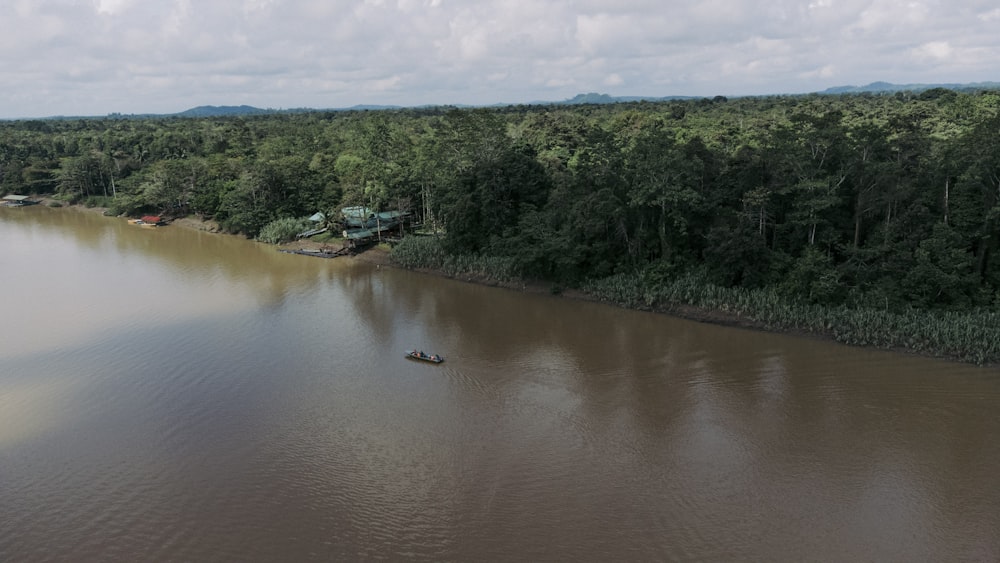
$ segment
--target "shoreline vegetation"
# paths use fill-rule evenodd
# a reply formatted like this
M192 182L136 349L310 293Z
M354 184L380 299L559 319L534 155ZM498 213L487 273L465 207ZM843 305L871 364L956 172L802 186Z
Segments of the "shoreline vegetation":
M396 267L466 282L541 295L603 303L623 308L664 314L697 322L835 341L843 344L986 366L1000 365L1000 315L991 311L959 312L937 312L912 309L902 313L875 309L853 309L792 302L773 291L718 287L692 274L671 280L653 277L647 271L616 275L590 282L578 288L568 288L545 281L525 279L518 275L509 260L478 256L450 256L445 253L438 237L411 235L392 248L376 244L350 256L356 260L381 266ZM170 225L228 236L238 236L224 231L217 222L194 216L174 218ZM273 245L278 250L320 250L330 243L302 239ZM108 215L109 208L72 205L74 209ZM52 207L63 207L62 202L42 196L39 203Z
M902 312L865 308L832 307L791 301L771 289L723 288L695 275L686 275L673 279L658 277L646 270L590 281L579 288L568 290L556 284L524 280L514 274L508 261L488 257L450 256L441 251L439 240L428 237L408 237L392 249L389 257L394 265L476 283L523 290L601 302L625 308L666 314L694 321L765 331L826 339L853 346L874 348L981 365L996 365L1000 356L1000 315L993 311L939 312L912 309Z
M588 299L711 322L832 339L848 344L909 352L983 365L1000 363L1000 150L994 138L1000 125L1000 90L935 88L880 94L775 96L560 106L531 105L476 109L447 107L192 118L109 117L0 122L0 192L11 195L37 194L59 204L109 209L107 215L157 218L268 243L327 256L360 250L375 232L390 232L394 246L384 259L405 267L481 283ZM336 235L346 229L351 237L346 245ZM315 238L291 243L307 233Z

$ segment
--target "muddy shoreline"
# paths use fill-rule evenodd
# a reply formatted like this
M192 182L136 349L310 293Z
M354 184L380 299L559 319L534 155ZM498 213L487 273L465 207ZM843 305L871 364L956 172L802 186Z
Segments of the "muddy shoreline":
M802 331L777 330L760 322L726 312L702 309L691 306L676 306L668 308L631 308L699 322L833 341L833 336ZM603 303L613 306L627 308L615 303L604 300L578 289L565 289L554 293L550 282L526 280L506 283L470 275L453 276L430 268L418 268L412 270L425 274L493 287L552 297ZM337 258L352 260L388 267L399 267L392 262L389 249L383 246L373 246L358 252ZM217 222L196 216L187 216L170 220L169 225L228 236L240 236L224 232ZM337 242L316 242L309 240L298 240L274 246L281 251L310 251L337 250L341 245ZM68 207L87 212L104 214L105 208L74 205ZM42 206L54 202L64 205L56 200L40 198ZM315 259L305 255L303 259Z
M525 280L506 283L471 275L451 276L437 270L426 268L413 269L424 274L453 279L465 282L540 295L593 302L600 302L615 306L619 305L602 300L581 290L573 289L564 289L557 293L553 292L551 282ZM761 323L740 316L718 311L705 310L689 306L678 306L669 309L659 308L640 309L660 314L664 314L693 321L772 332L777 332ZM377 245L343 257L384 267L399 267L392 262L389 248ZM336 242L317 242L302 239L275 246L280 250L289 251L327 251L339 249L340 245ZM186 217L171 221L172 225L209 232L224 234L217 223L194 217ZM832 340L830 337L802 332L797 334L802 336Z
M538 295L600 303L617 307L656 313L692 321L812 339L837 342L832 334L775 327L759 321L723 311L704 309L688 305L678 305L670 307L628 307L602 299L581 290L568 288L554 293L551 282L525 280L506 283L470 275L453 276L434 269L418 268L412 270L428 275ZM355 260L380 266L402 268L391 261L389 249L385 246L373 246L359 252L343 255L337 259ZM218 223L195 216L188 216L169 220L169 225L228 236L240 236L223 232ZM341 247L339 241L316 242L309 240L299 240L274 246L280 251L335 251ZM875 348L903 354L966 363L956 359L900 348ZM69 207L84 211L103 214L106 209L74 205ZM45 205L52 201L43 198L41 204ZM316 259L305 255L302 259Z

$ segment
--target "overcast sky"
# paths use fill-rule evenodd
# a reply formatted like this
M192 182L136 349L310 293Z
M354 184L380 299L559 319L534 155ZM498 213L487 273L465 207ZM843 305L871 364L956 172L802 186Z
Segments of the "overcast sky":
M618 95L742 95L813 92L840 85L860 85L881 80L898 83L978 82L1000 80L1000 5L991 0L457 0L0 0L0 117L34 117L120 113L174 113L199 105L251 105L264 108L339 108L362 104L484 104L563 100L588 91Z

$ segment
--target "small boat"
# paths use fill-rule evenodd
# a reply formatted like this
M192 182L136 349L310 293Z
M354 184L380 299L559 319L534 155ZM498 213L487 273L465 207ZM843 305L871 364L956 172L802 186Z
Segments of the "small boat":
M9 207L21 207L38 204L38 201L32 200L28 196L20 195L5 195L0 202L0 206Z
M444 358L439 355L435 354L426 354L421 351L413 350L406 350L406 356L412 359L420 360L435 363L440 363L444 361Z
M139 226L150 227L155 227L163 224L162 219L158 216L143 216L142 218L136 219L128 219L128 223Z

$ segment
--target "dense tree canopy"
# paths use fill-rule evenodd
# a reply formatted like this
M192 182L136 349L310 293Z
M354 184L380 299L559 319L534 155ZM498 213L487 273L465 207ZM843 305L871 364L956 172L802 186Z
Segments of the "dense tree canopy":
M828 305L878 303L887 308L966 308L996 304L1000 279L1000 147L1000 95L994 92L959 92L938 89L916 94L742 98L603 105L290 113L246 117L21 121L0 122L0 192L51 194L75 202L91 200L121 213L203 214L234 232L256 237L266 225L352 205L406 209L439 228L448 254L505 258L523 275L569 284L640 270L665 279L695 272L721 287L771 288L794 300Z

